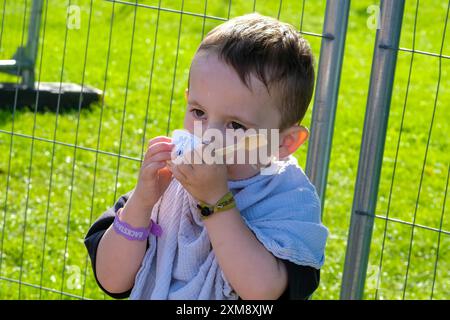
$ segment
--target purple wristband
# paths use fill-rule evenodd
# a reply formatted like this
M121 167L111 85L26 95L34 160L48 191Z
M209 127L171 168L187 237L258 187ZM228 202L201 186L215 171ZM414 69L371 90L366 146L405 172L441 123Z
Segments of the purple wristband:
M135 228L124 222L119 220L119 215L123 208L120 208L116 213L113 225L114 230L119 234L129 240L137 240L142 241L147 239L150 233L158 237L162 235L162 230L160 226L155 222L151 220L150 226L146 228Z

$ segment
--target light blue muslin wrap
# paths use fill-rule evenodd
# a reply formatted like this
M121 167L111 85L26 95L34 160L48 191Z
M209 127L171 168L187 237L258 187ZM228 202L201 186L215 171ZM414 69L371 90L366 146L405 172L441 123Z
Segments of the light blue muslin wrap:
M135 283L129 299L155 299L159 300L174 299L201 299L233 300L239 297L228 282L217 261L206 230L198 214L195 200L175 178L169 186L152 211L151 217L162 227L163 232L160 238L150 234L149 246L135 279ZM231 180L227 183L235 198L237 207L245 223L267 250L277 257L301 265L310 266L318 269L324 264L324 253L328 230L321 222L321 211L319 198L313 186L292 155L280 162L273 174L260 174L244 180Z

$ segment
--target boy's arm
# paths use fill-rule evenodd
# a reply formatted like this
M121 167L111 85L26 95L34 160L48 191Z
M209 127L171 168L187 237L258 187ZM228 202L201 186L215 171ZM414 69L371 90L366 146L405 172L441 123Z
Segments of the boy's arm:
M227 279L242 299L279 299L302 300L308 299L318 287L320 282L320 270L309 266L298 265L289 261L276 258L264 247L245 224L237 208L216 213L204 220L217 259Z
M211 243L219 264L225 276L239 296L243 299L278 299L287 288L288 278L286 266L270 252L258 240L245 223L236 207L231 209L215 213L204 220ZM227 166L223 164L191 164L189 161L176 165L169 160L168 167L173 175L196 200L209 204L214 204L229 191ZM202 159L201 148L188 152L186 159L194 159L195 152Z
M134 284L135 277L141 265L147 249L147 241L131 241L120 235L110 226L104 234L99 243L97 251L96 262L97 279L107 291L114 293L124 292L132 288ZM123 209L119 219L135 228L144 228L148 226L150 222L151 208L147 208L142 206L140 201L134 199L132 194Z
M132 199L132 191L131 191L119 199L112 208L108 209L93 225L88 232L85 238L85 243L91 260L95 278L101 289L114 298L124 298L128 297L134 282L134 278L137 271L148 247L148 241L129 241L116 234L112 228L112 224L116 213L120 208L124 208L121 215L121 220L125 221L132 225L136 223L134 216L142 217L146 215Z
M131 289L121 292L111 292L105 289L100 282L97 276L96 264L97 260L97 251L100 241L105 233L108 229L113 223L116 212L121 208L123 208L130 197L130 196L133 191L130 191L119 198L114 205L104 212L94 223L89 229L84 240L85 245L91 260L92 269L94 274L95 279L99 287L107 294L112 297L116 299L124 299L129 297ZM148 248L148 242L147 244L147 250Z
M146 228L149 226L152 209L154 205L165 191L170 183L172 178L171 172L166 168L166 161L171 160L171 151L174 146L171 142L171 138L163 136L159 136L149 140L149 145L144 157L139 174L138 181L135 188L123 208L119 220L135 228ZM129 290L134 284L134 280L146 252L147 248L147 241L130 241L116 232L110 225L99 241L95 256L95 267L97 280L103 288L112 293L123 292Z
M219 212L212 215L204 220L204 225L206 226L214 252L223 271L227 279L239 296L243 299L259 299L263 300L278 299L287 288L288 280L288 275L286 266L283 262L272 255L257 239L244 222L237 208L233 208L226 211Z

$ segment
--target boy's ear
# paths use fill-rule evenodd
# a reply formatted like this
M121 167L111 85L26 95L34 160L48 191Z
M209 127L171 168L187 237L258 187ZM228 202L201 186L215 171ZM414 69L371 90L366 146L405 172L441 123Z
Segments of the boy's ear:
M187 87L185 90L185 100L187 103L189 95L189 90Z
M309 131L306 127L299 125L295 125L281 132L280 137L279 158L282 159L294 153L307 139L309 135Z

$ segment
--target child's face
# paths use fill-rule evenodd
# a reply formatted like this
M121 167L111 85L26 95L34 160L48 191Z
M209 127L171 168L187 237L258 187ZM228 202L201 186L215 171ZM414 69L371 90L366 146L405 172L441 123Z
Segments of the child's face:
M225 129L278 129L281 116L275 105L276 99L270 96L263 83L254 76L250 77L251 90L242 82L234 69L218 59L217 55L212 52L200 51L193 60L190 73L190 87L187 93L187 108L184 121L184 128L194 134L194 121L201 121L203 131L212 128L220 130L225 137ZM228 166L228 175L230 180L248 178L259 172L249 164L234 164Z

